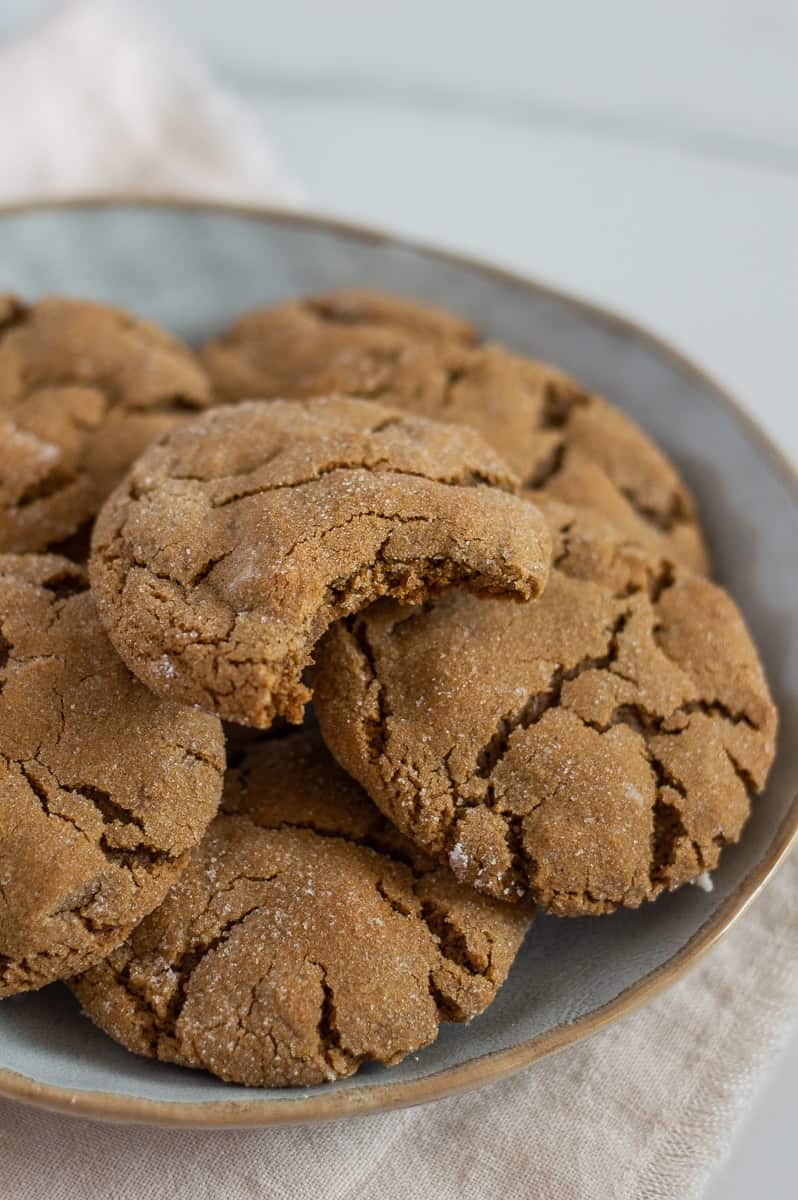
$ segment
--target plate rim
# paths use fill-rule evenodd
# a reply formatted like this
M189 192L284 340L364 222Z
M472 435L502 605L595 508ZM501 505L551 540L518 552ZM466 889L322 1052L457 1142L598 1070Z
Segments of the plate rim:
M342 1091L285 1094L279 1099L240 1099L197 1101L162 1101L120 1093L75 1089L43 1083L6 1068L0 1068L0 1096L54 1112L78 1115L104 1122L190 1128L236 1128L313 1123L410 1107L464 1092L509 1075L596 1032L647 1002L676 982L728 932L766 885L798 839L798 799L795 795L766 852L724 902L673 956L593 1012L512 1046L440 1070L422 1079L354 1086ZM210 213L297 226L400 247L475 270L554 299L636 339L701 383L733 417L747 440L756 443L798 505L798 472L749 412L712 377L664 339L617 312L497 264L383 228L299 208L269 204L251 204L169 195L74 195L50 199L31 199L0 205L0 217L37 212L142 208L172 212Z

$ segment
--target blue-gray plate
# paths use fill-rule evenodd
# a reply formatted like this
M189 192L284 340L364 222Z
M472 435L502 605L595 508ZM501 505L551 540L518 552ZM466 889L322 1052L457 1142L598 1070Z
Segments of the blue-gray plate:
M393 1068L367 1067L348 1080L297 1091L255 1090L225 1084L208 1075L135 1058L91 1026L61 985L0 1002L0 1093L40 1105L106 1119L180 1125L238 1126L326 1119L431 1100L506 1074L601 1027L676 980L728 928L783 858L798 826L798 625L794 615L798 586L798 479L757 427L700 370L645 332L612 314L489 266L358 227L288 213L207 205L130 202L26 206L0 213L1 286L31 297L49 291L109 300L152 318L194 342L219 329L244 308L314 290L367 284L440 303L471 317L490 338L563 366L625 409L666 448L697 497L719 577L735 595L758 642L782 718L778 757L766 793L758 799L740 845L725 849L711 894L690 886L639 909L599 920L537 919L508 981L489 1010L467 1026L445 1025L436 1043Z

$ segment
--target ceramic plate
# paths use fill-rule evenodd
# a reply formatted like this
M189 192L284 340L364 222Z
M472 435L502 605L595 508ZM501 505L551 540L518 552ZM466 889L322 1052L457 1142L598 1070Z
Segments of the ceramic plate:
M367 284L451 306L476 322L485 334L517 350L553 360L626 409L671 454L698 498L719 575L738 600L758 642L783 719L779 755L767 792L758 800L741 845L725 849L712 894L689 886L642 908L599 920L538 918L505 986L490 1009L467 1026L444 1026L437 1043L392 1069L369 1066L350 1079L301 1091L252 1090L226 1085L208 1075L135 1058L92 1027L62 985L0 1002L0 1093L41 1105L108 1119L189 1125L251 1125L326 1119L427 1101L496 1078L597 1030L677 979L732 923L782 858L798 826L798 625L793 615L798 585L798 484L788 465L728 397L691 364L643 331L601 310L491 267L373 232L312 217L210 206L126 203L28 207L0 214L1 285L31 296L50 290L104 299L128 306L195 342L218 329L244 308L313 290Z

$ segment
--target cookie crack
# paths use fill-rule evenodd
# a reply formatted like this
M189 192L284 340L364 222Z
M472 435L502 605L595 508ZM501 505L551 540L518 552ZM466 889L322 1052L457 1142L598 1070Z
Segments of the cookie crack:
M76 795L89 800L102 817L104 826L133 825L144 835L145 831L141 822L130 810L115 802L107 792L91 785L68 785L63 783L39 760L14 760L0 753L7 765L17 767L46 816L68 824L93 847L98 849L109 863L129 872L134 886L140 886L135 873L136 866L156 867L162 863L175 861L175 856L166 850L141 842L132 847L118 847L109 840L109 829L96 838L75 818L54 808L52 798L41 776L45 775L52 778L55 787L66 795Z
M0 626L0 672L4 672L10 660L13 649L13 645L5 636L2 630L2 626ZM2 690L2 680L0 680L0 690Z
M220 554L209 558L192 576L188 582L187 587L196 587L208 577L214 568L229 557L234 553L235 547Z
M366 509L352 514L342 522L324 527L296 540L288 549L285 554L286 559L290 559L298 548L314 541L322 541L328 536L350 526L358 521L370 518L389 521L394 525L423 524L430 524L434 518L421 516L408 518L394 513L378 512ZM384 563L384 551L392 535L392 530L383 540L375 553L375 565L379 562ZM335 591L335 585L328 585L328 592Z
M738 760L728 747L724 745L724 751L735 773L745 788L749 796L756 793L757 787L755 780L751 774Z
M489 740L477 754L475 776L489 780L496 768L509 751L512 734L518 729L527 729L538 722L549 709L560 706L564 684L575 680L583 673L590 670L609 670L617 658L619 638L629 618L629 611L624 611L616 619L611 629L606 653L599 657L591 656L580 660L568 669L559 663L552 673L546 687L530 696L517 711L500 718L496 729Z
M136 990L130 978L130 968L137 963L134 957L117 976L117 982L127 991L140 999L153 1020L153 1031L155 1038L152 1049L156 1054L158 1043L165 1038L176 1039L178 1023L188 998L188 991L194 974L202 961L211 953L229 939L234 929L241 924L254 912L258 910L261 904L255 904L220 927L217 933L207 941L199 940L184 951L170 967L177 981L174 992L170 998L163 1016L157 1014L145 992ZM263 882L269 882L277 876L264 877Z
M333 988L329 982L327 967L320 962L309 958L304 960L319 971L322 996L317 1023L317 1036L321 1054L328 1066L338 1074L343 1064L351 1062L351 1055L343 1048L340 1031L337 1025L337 1015Z
M677 582L675 569L673 564L668 560L661 562L657 570L651 570L647 572L647 588L650 601L653 607L658 604L665 592L675 586Z
M360 651L364 664L370 675L371 685L375 690L375 698L377 713L376 717L366 716L364 723L364 731L367 744L373 761L377 761L386 751L388 737L387 722L391 714L385 687L379 676L376 659L376 654L369 640L366 623L362 621L350 622L350 631Z
M86 932L94 937L110 933L116 929L115 924L99 921L84 910L94 902L96 896L96 892L90 896L79 906L75 906L62 911L69 914L80 922Z
M382 878L378 878L375 882L375 889L378 894L391 910L402 917L409 917L414 915L413 910L398 897L389 893Z
M633 488L616 484L619 491L633 509L637 515L663 533L672 533L678 526L690 523L692 518L688 507L683 497L676 492L672 493L667 508L656 507L655 505L646 503L640 499Z
M17 497L15 503L11 507L11 511L23 511L40 501L45 501L73 486L84 472L80 473L66 468L60 464L55 464L43 475L39 478L30 482Z
M210 508L217 510L251 497L306 487L338 471L361 471L377 475L392 475L408 478L421 479L447 487L466 488L482 486L493 486L509 492L516 490L508 481L487 471L461 470L449 476L437 475L388 466L389 458L380 458L373 462L366 462L355 458L329 464L310 476L279 483L258 485L222 498L211 498ZM180 479L191 480L191 476L175 476ZM200 479L195 482L209 483L213 480Z
M15 329L20 327L29 322L31 313L30 307L13 295L6 295L0 299L0 338Z
M523 487L527 489L538 490L544 489L563 469L567 450L565 442L560 440L551 450L547 456L537 463L534 469L524 481Z
M147 415L151 413L156 415L179 416L199 413L205 410L206 404L201 400L193 398L189 393L177 392L160 397L152 403L142 403L134 401L129 401L124 404L125 411L141 415Z
M116 824L133 825L143 833L143 825L140 819L128 808L113 800L110 794L105 790L92 785L79 785L63 789L88 799L100 813L104 824L109 825Z
M356 309L337 306L331 301L316 297L306 297L298 302L298 308L321 324L333 327L359 328L361 327L381 329L399 335L406 335L407 331L401 322L375 311L363 313ZM398 359L403 349L398 347L382 353L389 353Z
M50 797L44 785L34 772L30 763L23 760L19 760L14 764L17 765L30 790L38 802L42 810L48 818L56 818L72 826L82 836L87 837L86 831L73 819L67 815L53 810L50 806ZM15 761L6 756L2 755L8 765ZM39 767L38 762L32 766Z
M589 406L591 402L590 395L568 383L550 379L544 384L542 408L538 425L538 429L566 429L575 410Z
M71 569L65 567L58 570L41 582L41 587L52 594L55 603L59 604L75 596L88 591L90 586L86 573L81 569L76 567Z
M576 524L576 520L572 519L559 525L557 529L557 533L562 541L562 547L558 554L552 557L551 570L563 569L562 568L570 556L571 551L570 538L569 536Z
M217 757L206 754L195 746L187 746L180 744L175 744L174 749L185 757L203 765L211 767L214 772L218 774L223 774L225 767L225 762Z
M647 755L657 788L652 811L652 826L649 877L653 887L666 886L669 869L675 864L677 849L680 843L690 839L680 810L672 800L666 799L666 794L676 795L686 802L687 794L682 782L654 755L646 744ZM692 839L692 846L700 867L704 865L699 846Z
M743 725L758 733L760 729L745 710L732 710L720 700L716 699L709 701L699 699L687 702L674 711L673 716L688 715L695 713L702 713L708 716L718 716L729 725Z
M474 978L483 978L495 983L495 975L491 972L492 962L492 955L489 951L487 962L482 964L474 951L470 949L466 935L457 924L452 915L443 905L433 900L426 900L421 903L420 915L436 940L441 956ZM481 930L482 934L491 941L489 931Z

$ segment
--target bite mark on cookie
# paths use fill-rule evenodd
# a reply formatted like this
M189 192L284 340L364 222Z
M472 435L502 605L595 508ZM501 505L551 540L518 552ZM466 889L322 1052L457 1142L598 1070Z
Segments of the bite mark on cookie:
M326 627L386 594L412 604L452 587L526 600L538 595L548 574L549 534L536 509L514 495L514 477L474 433L395 413L365 401L337 398L304 402L255 402L221 410L175 433L145 455L105 507L95 530L91 571L99 608L115 646L131 668L155 691L215 711L227 719L266 728L279 715L298 721L311 692L301 678Z

